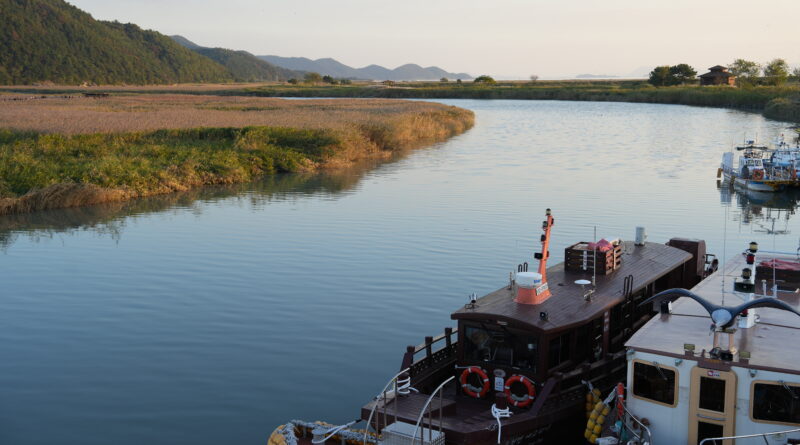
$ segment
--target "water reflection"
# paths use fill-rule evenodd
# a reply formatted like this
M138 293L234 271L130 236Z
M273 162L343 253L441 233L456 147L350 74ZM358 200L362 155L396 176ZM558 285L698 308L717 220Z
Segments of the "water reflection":
M772 235L786 235L792 233L789 229L789 222L796 213L800 202L800 190L790 190L780 193L774 193L749 190L718 183L721 204L732 206L734 199L739 212L732 218L742 224L755 226L753 231Z
M125 202L115 202L96 205L30 213L0 216L0 250L6 250L23 235L33 241L49 239L58 234L88 230L119 242L127 224L139 217L174 210L188 210L197 215L201 215L206 204L227 200L234 200L248 205L254 209L262 208L270 202L288 200L308 196L323 198L327 196L332 198L352 191L366 174L379 164L374 161L365 161L349 168L314 174L280 174L268 176L254 183L209 186L176 193L148 197Z
M509 268L532 256L544 207L553 207L557 222L553 237L553 262L562 261L564 247L593 235L632 238L635 226L645 226L650 241L662 242L676 236L704 239L722 261L751 241L783 250L794 248L800 220L793 217L797 199L775 205L787 195L756 197L716 190L713 177L722 152L741 139L743 128L769 141L786 127L755 114L709 108L619 103L454 100L446 102L476 111L476 126L464 135L389 163L325 175L269 177L260 183L199 189L184 193L96 207L0 218L0 230L9 246L0 259L3 296L0 300L0 420L0 442L21 445L48 443L95 445L262 443L275 426L293 417L343 423L395 373L405 347L450 326L449 313L466 302L466 294L491 292L505 283ZM767 235L758 223L770 228L778 208L791 235Z

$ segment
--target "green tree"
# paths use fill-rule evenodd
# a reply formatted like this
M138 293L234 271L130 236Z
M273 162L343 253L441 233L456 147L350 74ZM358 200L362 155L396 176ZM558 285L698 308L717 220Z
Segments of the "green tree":
M344 85L348 85L352 84L352 82L351 80L346 78L343 78L339 80L340 84Z
M752 85L756 83L761 71L761 66L755 62L742 59L737 59L728 66L731 73L737 76L737 82L741 85Z
M796 81L800 81L800 67L796 67L792 72L792 74Z
M290 84L298 84L299 80L295 78L291 78L286 81Z
M307 83L317 83L321 82L323 78L322 77L319 73L313 72L307 72L304 77L304 81Z
M445 83L449 82L449 79L446 77L442 77L440 80L441 83Z
M694 80L698 73L689 65L684 63L669 67L669 72L672 78L672 84L684 84L688 81Z
M456 83L460 85L461 83L462 85L462 81L459 77L456 81Z
M491 76L485 75L481 75L474 79L474 83L493 84L497 83L496 82Z
M336 81L335 80L332 76L328 75L324 75L322 78L322 81L326 83L332 84Z
M670 71L670 67L665 65L655 67L650 73L648 81L651 84L655 86L666 86L671 85L673 81L673 77Z
M787 63L784 59L776 58L769 62L764 69L764 74L768 83L772 85L782 85L788 79L789 73L789 67Z

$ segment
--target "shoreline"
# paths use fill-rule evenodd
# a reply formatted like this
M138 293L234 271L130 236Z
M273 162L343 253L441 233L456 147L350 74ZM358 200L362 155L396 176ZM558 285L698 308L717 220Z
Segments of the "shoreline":
M465 132L474 125L474 114L468 110L437 104L403 103L382 106L379 102L374 110L347 114L345 107L332 107L324 113L344 114L334 123L318 122L306 128L285 126L253 125L238 127L194 127L140 131L74 134L34 132L30 129L0 130L0 215L14 214L115 202L187 190L207 185L232 184L248 182L276 173L307 173L346 168L365 160L385 160L411 150L441 142ZM274 110L278 114L295 113L297 119L310 118L309 111L286 108ZM221 121L249 112L235 111L210 116ZM85 125L92 125L98 117L89 112ZM209 115L204 113L193 119L209 119ZM146 125L140 121L128 125ZM38 122L43 129L48 122Z
M491 99L591 101L669 104L725 108L760 113L767 118L800 124L800 83L794 81L781 86L764 86L742 87L683 85L685 86L654 87L645 80L566 80L528 82L514 81L485 85L468 82L397 82L390 85L362 82L357 82L350 85L292 85L279 83L194 85L160 86L156 85L132 87L112 86L93 87L88 90L94 92L123 93L154 95L169 93L191 95L212 95L233 97L308 98L415 99ZM24 94L50 94L79 93L87 90L75 87L59 86L4 86L0 91Z

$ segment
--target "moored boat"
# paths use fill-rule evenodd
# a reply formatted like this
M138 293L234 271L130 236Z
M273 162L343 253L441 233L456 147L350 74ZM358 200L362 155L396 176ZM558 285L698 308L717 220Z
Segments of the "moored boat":
M775 192L784 190L788 188L800 186L800 179L798 179L798 168L800 168L800 150L790 146L784 142L776 143L776 148L772 149L763 145L757 145L754 141L750 140L735 148L739 152L738 161L734 166L734 152L723 152L721 164L717 172L717 177L736 187L748 190L767 192Z
M705 242L675 237L665 244L645 241L644 229L637 229L637 241L580 242L565 248L565 262L548 267L550 235L554 220L549 208L542 226L541 250L533 257L539 261L538 271L528 270L528 263L519 264L510 275L507 285L481 298L471 298L467 304L450 315L458 324L456 329L448 328L439 337L426 337L423 344L406 348L398 374L391 378L380 394L361 408L360 417L366 423L362 441L398 444L511 444L544 442L549 435L558 435L566 444L580 441L587 412L587 398L609 390L626 375L625 341L657 312L639 304L660 291L677 287L692 287L714 270L717 262L705 253ZM318 428L315 443L341 439L332 428ZM308 427L291 427L291 432L312 434ZM587 397L587 388L597 389ZM286 440L273 435L276 443ZM349 426L337 431L352 431Z
M724 268L690 290L676 289L657 294L653 299L661 314L648 322L627 341L627 382L624 400L613 396L607 399L612 417L591 427L606 431L606 438L598 439L598 443L635 442L698 445L746 443L786 444L800 443L800 326L800 302L797 290L800 285L800 258L797 254L759 253L757 244L752 242L748 249L728 262ZM616 420L621 420L610 431L607 427Z

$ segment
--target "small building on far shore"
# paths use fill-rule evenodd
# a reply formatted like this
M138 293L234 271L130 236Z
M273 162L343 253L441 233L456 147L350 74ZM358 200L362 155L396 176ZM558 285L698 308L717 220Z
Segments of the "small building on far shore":
M709 68L709 72L698 76L700 79L700 85L704 86L709 85L725 85L734 86L735 82L736 76L729 72L727 67L719 65Z

